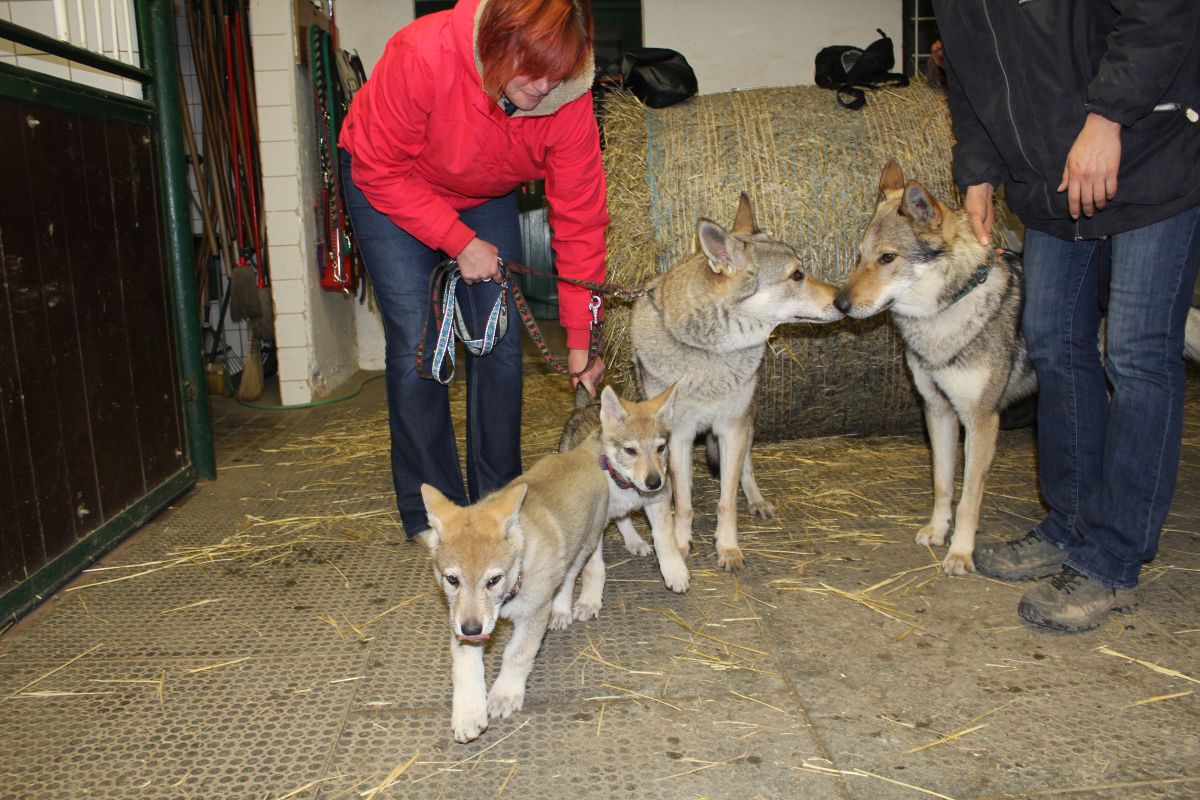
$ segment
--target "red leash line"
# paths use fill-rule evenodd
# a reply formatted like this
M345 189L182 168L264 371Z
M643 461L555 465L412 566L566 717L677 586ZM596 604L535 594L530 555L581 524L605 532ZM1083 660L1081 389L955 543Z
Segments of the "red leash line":
M548 278L564 282L590 290L598 294L609 294L619 298L628 299L634 299L645 294L647 290L643 287L633 288L613 283L597 282L568 278L563 276L529 267L515 262L505 262L501 260L502 266L513 272Z

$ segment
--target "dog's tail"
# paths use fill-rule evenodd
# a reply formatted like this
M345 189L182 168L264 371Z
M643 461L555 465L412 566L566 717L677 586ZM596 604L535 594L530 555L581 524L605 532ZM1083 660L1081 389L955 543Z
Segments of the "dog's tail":
M586 407L592 403L594 399L585 386L582 381L576 386L575 401L575 408L578 410Z

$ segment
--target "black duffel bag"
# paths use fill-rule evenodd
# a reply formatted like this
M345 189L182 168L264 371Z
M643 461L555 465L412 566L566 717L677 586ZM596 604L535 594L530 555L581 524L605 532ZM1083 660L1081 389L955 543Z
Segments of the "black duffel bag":
M696 75L684 56L677 51L665 48L644 47L625 51L622 58L620 69L624 86L647 105L654 108L661 108L681 102L696 94L698 90Z
M852 46L839 45L824 47L815 58L814 80L818 86L836 90L838 103L852 110L861 109L867 103L863 88L875 90L883 86L908 86L908 77L900 73L891 72L895 64L893 41L881 30L877 30L881 37L864 49Z

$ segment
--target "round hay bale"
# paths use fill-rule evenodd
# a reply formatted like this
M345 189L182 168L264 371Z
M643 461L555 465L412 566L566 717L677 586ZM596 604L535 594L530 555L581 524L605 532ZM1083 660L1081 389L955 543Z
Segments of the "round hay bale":
M700 215L731 225L741 190L751 196L760 228L796 247L807 271L828 282L840 285L856 263L858 238L873 213L880 172L889 158L898 159L906 176L920 179L937 197L960 203L951 175L951 126L944 94L919 82L907 88L873 92L865 109L851 112L838 106L831 91L812 87L775 88L707 95L666 109L648 109L629 93L613 93L604 100L605 162L609 191L608 280L635 287L695 251L695 222ZM918 403L904 364L903 347L884 314L869 320L848 320L830 325L790 325L775 330L760 372L756 437L762 440L848 434L883 434L914 431L922 425ZM620 391L633 394L627 308L615 305L606 311L605 335L610 379Z

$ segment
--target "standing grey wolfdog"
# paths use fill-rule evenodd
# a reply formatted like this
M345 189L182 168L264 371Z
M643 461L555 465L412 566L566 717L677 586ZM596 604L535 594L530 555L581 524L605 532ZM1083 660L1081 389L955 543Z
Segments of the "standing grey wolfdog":
M986 475L994 455L1001 410L1037 390L1036 380L1020 328L1023 293L1022 261L1018 256L977 242L965 213L943 204L916 180L905 183L900 166L893 159L882 170L875 212L860 242L858 264L837 296L837 307L850 317L863 318L888 310L906 348L906 359L925 407L925 419L933 454L934 504L931 520L916 534L919 545L943 545L950 528L960 421L965 431L965 463L961 496L953 517L954 530L943 566L946 574L961 575L974 570L973 554ZM1192 307L1187 318L1184 356L1200 360L1200 310ZM1098 355L1104 347L1101 333Z
M635 372L643 397L653 397L675 383L674 416L669 443L670 470L675 506L674 539L682 557L688 553L692 536L692 447L697 434L710 430L717 438L721 468L716 545L719 566L729 571L740 569L745 561L737 541L737 490L739 481L753 514L769 519L775 511L758 490L751 465L750 448L753 435L753 397L767 340L777 325L800 322L832 322L843 316L833 305L836 289L806 273L794 248L759 230L749 197L742 193L734 225L730 230L702 217L696 227L701 249L652 281L633 307L630 331Z
M973 237L966 214L945 206L916 181L905 183L899 164L890 160L881 174L876 210L859 244L859 262L836 298L837 307L852 318L865 318L889 309L903 343L915 385L924 400L924 413L933 455L934 503L931 519L916 535L918 544L943 545L950 528L960 421L966 432L962 495L954 517L954 533L942 567L948 575L961 575L974 570L973 553L986 475L995 451L1001 409L1036 390L1036 381L1019 327L1023 299L1020 257L1008 252L999 254Z

